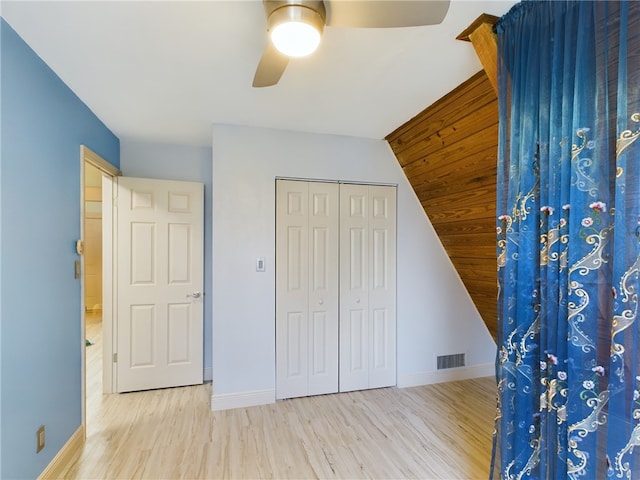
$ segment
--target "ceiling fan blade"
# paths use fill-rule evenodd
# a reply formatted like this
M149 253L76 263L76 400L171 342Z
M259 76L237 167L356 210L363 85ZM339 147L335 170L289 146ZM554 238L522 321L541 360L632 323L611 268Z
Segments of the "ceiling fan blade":
M266 87L276 85L284 72L289 61L289 57L281 54L273 45L270 40L267 40L267 44L256 70L253 82L253 87Z
M449 0L343 0L325 0L326 10L327 10L326 25L337 27L353 27L384 28L434 25L442 22L449 9Z

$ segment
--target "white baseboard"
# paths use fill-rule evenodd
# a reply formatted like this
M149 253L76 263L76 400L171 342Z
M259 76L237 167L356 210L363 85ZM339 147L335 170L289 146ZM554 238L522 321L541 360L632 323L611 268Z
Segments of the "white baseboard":
M206 368L204 368L203 376L203 380L206 382L208 382L212 381L213 372L212 374L213 369L210 367Z
M397 387L402 388L439 383L483 377L495 375L495 363L486 363L459 368L455 368L438 371L425 372L403 375L398 377ZM213 394L211 400L211 410L216 411L250 407L275 403L275 389L263 390L233 393L227 394Z
M248 407L275 403L275 389L270 389L268 390L263 390L243 392L226 394L212 395L211 408L214 411L225 410L237 408L244 408Z
M495 363L486 363L466 367L446 369L437 371L424 372L402 375L398 377L397 387L402 388L447 382L495 375Z
M67 442L38 477L38 480L53 479L58 479L63 478L64 471L80 452L85 440L85 426L81 425L71 436Z

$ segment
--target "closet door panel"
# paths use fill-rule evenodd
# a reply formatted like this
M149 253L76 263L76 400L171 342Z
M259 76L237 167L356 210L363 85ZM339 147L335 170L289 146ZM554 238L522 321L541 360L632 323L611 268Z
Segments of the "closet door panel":
M276 236L277 234L276 257L276 395L278 399L308 395L308 343L309 319L308 315L309 275L308 252L309 248L308 229L308 185L302 182L278 181L277 187Z
M396 190L393 186L341 185L340 195L341 199L340 274L340 391L347 391L396 385L396 320L395 316L396 272Z
M310 265L309 274L309 317L312 323L309 334L308 360L310 366L308 395L338 392L338 241L339 207L338 200L339 188L337 184L310 182L309 187L309 221L310 245L308 256Z
M340 358L339 388L343 392L368 388L369 378L369 307L368 303L370 246L368 222L369 210L368 186L343 184L340 188Z
M370 341L369 388L375 388L396 385L396 188L385 186L369 186L370 213L369 217L371 273L369 287L369 301Z
M276 395L278 399L337 392L338 384L338 185L334 184L278 180L277 184L276 235Z

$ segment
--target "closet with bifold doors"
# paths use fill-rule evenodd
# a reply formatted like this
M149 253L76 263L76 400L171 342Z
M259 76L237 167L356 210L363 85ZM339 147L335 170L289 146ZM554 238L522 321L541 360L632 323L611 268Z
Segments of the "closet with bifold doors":
M280 399L391 386L396 385L396 187L392 186L291 180L276 180L276 397Z

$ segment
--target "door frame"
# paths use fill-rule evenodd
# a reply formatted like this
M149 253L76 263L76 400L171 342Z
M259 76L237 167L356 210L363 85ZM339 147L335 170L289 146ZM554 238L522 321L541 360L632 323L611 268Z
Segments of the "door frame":
M111 238L111 227L107 233L103 230L103 253L102 257L103 267L103 381L103 393L111 393L113 377L110 363L105 355L107 350L112 350L111 340L112 320L112 312L111 297L104 294L104 289L110 289L110 283L104 283L112 274L112 258L110 246ZM120 170L84 145L80 145L80 243L84 246L85 238L85 167L87 163L101 171L104 176L112 179L123 174ZM83 254L79 254L80 268L81 298L80 306L81 312L81 385L82 423L86 436L86 400L87 396L86 387L86 331L85 326L86 322L85 289L85 258ZM105 202L103 202L103 225L113 225L105 222ZM106 202L111 216L113 209L112 202ZM110 245L104 245L107 238Z

